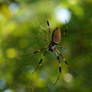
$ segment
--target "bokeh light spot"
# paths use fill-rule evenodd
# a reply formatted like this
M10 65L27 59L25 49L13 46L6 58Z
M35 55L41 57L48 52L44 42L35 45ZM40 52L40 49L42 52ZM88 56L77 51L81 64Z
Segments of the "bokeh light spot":
M16 49L13 48L9 48L6 53L8 58L15 58L17 56L17 52Z
M6 81L4 80L0 80L0 89L4 89L6 84Z
M64 77L65 82L70 83L72 82L73 78L73 77L70 73L66 73Z
M10 89L7 89L2 92L14 92Z
M59 7L61 6L57 7L55 11L56 17L56 19L60 22L64 24L69 22L71 18L71 13L67 8Z
M78 2L78 0L68 0L69 3L73 5L76 5Z
M10 10L12 14L16 14L18 11L19 10L18 5L17 3L11 3L9 7Z

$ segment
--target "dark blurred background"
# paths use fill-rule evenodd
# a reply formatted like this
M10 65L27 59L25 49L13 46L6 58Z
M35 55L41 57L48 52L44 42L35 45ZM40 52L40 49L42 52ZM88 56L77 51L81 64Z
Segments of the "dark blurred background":
M0 0L0 92L53 92L92 92L92 0ZM63 61L61 62L62 66L62 72L61 76L59 80L55 86L53 86L53 81L54 83L56 79L58 74L58 63L55 54L49 52L44 59L44 61L42 65L36 72L32 74L32 72L35 68L39 61L43 53L43 51L42 50L39 54L31 55L32 52L39 49L40 48L48 46L49 43L43 40L47 40L48 31L48 27L46 23L46 15L50 23L51 30L53 31L57 26L61 26L61 33L63 33L64 29L68 29L64 37L62 35L62 39L60 43L61 46L64 46L64 49L59 49L65 56L68 61L70 66L65 65Z

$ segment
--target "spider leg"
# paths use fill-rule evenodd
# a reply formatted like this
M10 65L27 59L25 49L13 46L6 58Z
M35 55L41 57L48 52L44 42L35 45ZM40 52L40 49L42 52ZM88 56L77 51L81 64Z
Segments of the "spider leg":
M30 56L38 53L43 50L47 48L48 47L43 47L45 48L41 48L32 52L28 53L29 51L29 49L27 53L23 54L20 55L23 56Z
M62 53L60 53L60 55L64 61L66 65L69 65L68 61L67 61Z
M48 27L48 37L49 41L51 38L52 32L51 34L50 24L48 19L46 15L46 20Z
M59 67L59 73L56 80L54 84L55 85L59 79L62 71L60 58L57 52L55 51L56 56L58 61Z
M42 63L44 58L46 55L48 51L46 50L43 55L36 67L34 71L33 72L33 73L39 68Z
M47 18L47 23L49 32L51 35L50 24L48 20Z
M63 54L59 52L60 51L56 49L57 53L61 56L66 65L69 65L68 61L66 60Z

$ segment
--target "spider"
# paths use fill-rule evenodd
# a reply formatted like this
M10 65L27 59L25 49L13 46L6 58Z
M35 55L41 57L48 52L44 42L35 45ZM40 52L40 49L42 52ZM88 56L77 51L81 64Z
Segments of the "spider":
M66 64L68 65L68 63L65 58L63 54L58 50L58 47L64 48L61 46L59 46L59 44L61 40L61 32L60 27L56 27L54 31L51 33L50 26L50 24L48 20L47 19L48 30L51 35L51 40L48 46L44 48L42 48L33 52L33 54L37 54L38 53L44 49L45 49L45 50L42 57L39 62L37 66L34 71L34 72L39 68L43 61L44 57L44 55L45 57L48 52L49 51L55 53L56 57L58 61L59 67L59 73L56 80L54 84L56 84L60 77L62 71L61 64L60 55L65 63ZM66 31L66 30L65 29L65 31Z

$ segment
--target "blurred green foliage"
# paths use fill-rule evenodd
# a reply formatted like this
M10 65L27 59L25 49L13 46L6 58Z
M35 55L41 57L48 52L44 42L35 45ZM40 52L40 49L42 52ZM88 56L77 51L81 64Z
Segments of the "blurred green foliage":
M91 92L92 90L92 61L91 63L92 57L92 0L0 0L0 92L48 92L46 91L54 92ZM49 22L50 20L50 26L52 31L57 27L55 26L60 26L62 32L63 27L66 26L68 27L68 31L66 36L64 37L60 43L60 45L66 47L63 51L60 49L64 54L70 65L70 67L68 67L62 62L62 73L61 77L56 86L52 85L56 78L58 74L58 66L57 61L55 55L49 52L45 58L44 57L44 61L42 65L38 70L38 71L33 74L32 73L33 70L36 66L43 53L44 52L40 52L39 54L30 56L32 55L29 55L34 51L40 48L48 46L49 43L42 40L40 39L44 39L47 40L48 28L46 22L46 17L47 15ZM55 10L58 6L62 6L68 9L72 13L70 21L66 25L62 23L57 20L55 14ZM27 55L24 54L29 54Z

